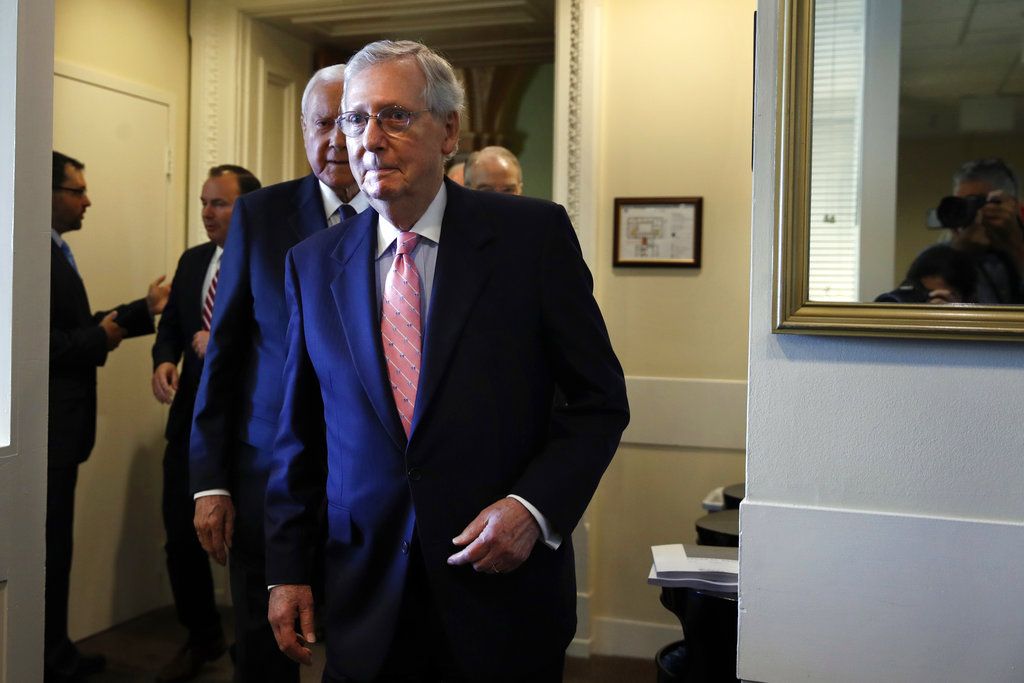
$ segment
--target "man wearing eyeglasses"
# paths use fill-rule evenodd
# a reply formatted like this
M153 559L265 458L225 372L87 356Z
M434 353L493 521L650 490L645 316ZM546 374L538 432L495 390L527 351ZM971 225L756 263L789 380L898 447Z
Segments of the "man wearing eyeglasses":
M523 186L521 166L515 155L505 147L497 146L488 146L471 154L466 163L464 174L465 186L477 190L516 195L521 195Z
M281 382L288 316L284 298L284 254L302 239L341 222L368 206L351 173L343 135L334 129L342 95L344 64L322 68L309 80L301 101L301 124L306 154L313 173L241 196L235 204L222 261L206 356L197 396L190 445L190 486L195 498L194 524L202 547L216 562L229 565L235 621L235 682L298 683L298 666L279 652L267 620L268 593L264 567L264 496L283 393Z
M67 625L69 580L71 567L74 497L79 465L89 457L95 440L97 405L96 382L97 368L105 364L108 353L117 348L124 338L153 333L153 317L162 311L170 293L162 275L149 285L147 297L106 312L92 313L83 281L69 244L63 239L67 233L81 229L84 215L90 204L81 162L56 151L52 153L52 204L50 320L48 466L46 540L44 667L46 683L78 680L105 668L103 656L82 654L68 638Z
M298 661L311 661L305 641L314 639L312 594L318 510L327 505L326 592L327 681L513 681L547 683L561 680L565 650L575 631L575 581L571 535L617 446L628 416L623 375L591 291L591 278L565 210L549 202L467 190L444 178L443 160L456 149L464 92L448 62L419 43L382 41L365 46L347 64L344 107L337 125L346 136L351 166L372 208L343 226L311 237L288 253L286 287L291 314L284 382L285 397L267 495L267 571L271 584L270 617L280 648ZM552 409L556 383L565 399Z

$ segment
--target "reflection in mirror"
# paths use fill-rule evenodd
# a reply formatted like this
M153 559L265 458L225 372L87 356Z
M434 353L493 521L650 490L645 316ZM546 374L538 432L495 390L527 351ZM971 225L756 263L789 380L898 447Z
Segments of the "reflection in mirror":
M1021 274L1024 270L1024 242L1018 198L1017 172L1024 169L1024 0L816 0L813 12L813 61L807 297L814 302L887 302L1024 304ZM963 199L943 202L951 194Z

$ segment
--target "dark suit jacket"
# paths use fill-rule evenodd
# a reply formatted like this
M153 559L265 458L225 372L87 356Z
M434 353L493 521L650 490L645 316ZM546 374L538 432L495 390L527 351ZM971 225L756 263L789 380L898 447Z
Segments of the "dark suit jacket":
M48 466L52 468L76 466L88 458L95 441L96 415L97 410L96 369L105 364L107 356L107 337L98 323L109 311L93 313L90 308L84 284L56 244L51 239L51 269L50 318ZM117 323L126 330L126 338L153 332L153 323L144 298L118 307Z
M234 551L262 563L262 524L264 491L282 399L282 373L288 315L284 297L284 254L302 239L327 227L317 177L311 175L271 186L240 196L236 202L222 260L210 339L197 395L190 445L190 481L192 492L222 488L232 492L237 514Z
M624 380L591 290L592 282L565 210L548 202L466 190L445 180L448 194L425 333L423 362L411 435L407 443L390 391L381 348L374 262L377 214L372 210L303 242L290 252L286 285L291 309L284 405L267 499L267 570L270 583L310 583L317 509L326 494L328 515L326 623L330 673L362 680L376 675L394 631L414 532L418 535L428 579L457 660L474 681L518 677L563 653L575 631L575 582L571 535L615 450L628 419ZM496 577L446 565L453 539L484 508L509 494L520 495L538 508L565 540L556 552L538 543L528 560L516 571ZM565 394L565 404L552 408L555 382Z
M202 315L202 289L210 263L216 251L216 245L213 241L187 249L180 258L173 278L171 293L160 320L152 352L154 370L161 363L168 362L176 365L183 358L178 388L170 409L165 434L168 441L185 440L186 444L191 430L192 416L203 362L192 349L192 338L203 328Z

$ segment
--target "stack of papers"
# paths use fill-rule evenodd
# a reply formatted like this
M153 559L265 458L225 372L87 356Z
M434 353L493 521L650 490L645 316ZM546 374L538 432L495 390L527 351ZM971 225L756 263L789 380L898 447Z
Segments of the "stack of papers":
M728 592L738 592L738 548L697 545L691 544L673 544L667 545L651 546L654 561L647 582L652 585L695 588Z

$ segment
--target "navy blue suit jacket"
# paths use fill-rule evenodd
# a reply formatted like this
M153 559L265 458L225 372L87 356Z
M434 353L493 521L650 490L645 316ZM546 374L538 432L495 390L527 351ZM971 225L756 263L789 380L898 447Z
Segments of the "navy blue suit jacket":
M211 334L197 396L190 445L190 485L193 492L223 488L231 492L237 512L233 552L261 563L263 498L283 392L281 378L285 355L285 335L288 318L284 295L284 268L286 252L301 240L327 226L317 177L311 174L303 178L280 183L238 197L222 258Z
M92 312L82 279L68 261L59 247L51 239L51 267L50 316L48 464L50 468L74 467L89 457L95 441L97 406L97 368L104 365L108 354L106 334L98 323L109 311ZM139 336L153 332L153 324L145 298L115 308L118 312L117 323L125 329L125 337Z
M203 362L193 350L192 341L195 334L203 329L202 312L202 290L207 271L216 251L216 245L213 241L187 249L180 258L172 282L171 293L160 319L152 352L154 371L161 363L168 362L176 365L183 359L178 388L170 408L165 435L169 441L185 439L186 444L191 429L192 417Z
M564 652L575 631L575 581L571 535L615 450L628 419L624 379L591 291L592 281L565 210L548 202L467 190L446 181L448 193L425 332L422 368L411 435L407 441L392 400L380 340L375 267L377 213L371 210L303 242L289 253L286 287L291 311L284 405L267 496L267 579L272 583L310 584L319 506L326 494L329 533L326 550L328 673L364 680L376 676L395 628L414 532L420 545L431 588L458 663L473 680L497 680L531 671ZM518 494L536 506L565 540L557 551L538 544L520 569L497 577L447 565L453 539L481 510L509 494ZM552 410L556 382L566 401Z

